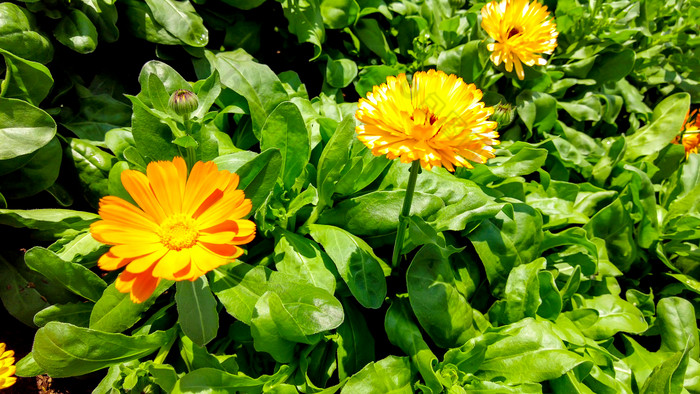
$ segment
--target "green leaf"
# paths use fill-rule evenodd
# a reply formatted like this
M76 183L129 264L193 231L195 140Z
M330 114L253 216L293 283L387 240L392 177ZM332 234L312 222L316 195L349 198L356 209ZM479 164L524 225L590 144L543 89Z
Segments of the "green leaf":
M383 394L390 393L394 394L405 393L414 393L411 385L413 376L409 359L405 357L388 356L380 361L369 363L362 370L351 377L342 389L340 393L350 394L354 393L377 394Z
M634 224L628 211L623 204L620 197L594 215L589 222L583 226L589 237L597 237L605 240L607 250L611 260L617 268L624 272L628 270L637 257L637 248L634 241Z
M331 209L324 210L319 219L319 224L328 224L341 227L356 235L383 235L396 232L399 222L399 218L406 192L402 190L376 191L344 200ZM409 215L415 215L428 220L437 215L444 206L443 201L435 195L415 191Z
M298 108L292 102L284 102L275 108L266 120L261 130L260 146L262 150L273 149L278 149L282 156L281 174L284 186L289 191L294 184L295 180L309 161L310 153L310 137L309 132Z
M397 63L396 55L391 48L388 43L382 29L376 20L371 18L364 18L359 20L355 26L354 32L362 43L371 51L378 55L383 60L385 64L392 65Z
M160 295L172 286L173 282L162 280L157 287L150 298L142 303L136 304L131 301L129 293L122 293L117 290L114 283L110 284L96 303L90 316L90 329L106 332L122 332L136 324L141 318L142 313L149 309Z
M50 322L36 332L32 352L33 357L38 365L51 376L57 378L82 375L126 361L139 358L148 355L167 343L172 332L157 331L152 334L129 337L121 334L108 333L74 326L66 323Z
M534 317L542 301L539 294L540 286L538 273L546 267L546 260L543 258L538 258L532 262L515 266L510 272L506 285L504 295L504 299L493 305L489 312L489 317L492 322L497 322L504 324L514 323L522 319L529 317Z
M688 350L686 346L685 350L677 352L655 368L640 390L642 394L660 393L679 394L687 391L683 388L684 380L689 361Z
M598 318L594 323L574 321L584 334L589 337L598 340L610 337L619 332L624 332L636 334L644 332L648 327L643 315L640 310L628 302L623 300L618 296L610 294L605 294L587 298L575 294L571 301L575 306L574 312L583 309L588 309L597 312Z
M556 110L557 100L551 96L544 93L525 90L518 95L516 99L517 107L517 111L520 117L530 132L535 128L541 131L549 131L553 126L557 119L557 112Z
M343 307L345 318L343 322L336 330L338 337L337 341L338 343L337 355L339 380L342 381L346 378L362 369L367 364L375 359L375 342L366 320L361 311L348 301L343 299Z
M262 138L261 131L267 118L280 103L290 99L278 77L268 66L256 63L241 55L248 55L242 51L219 53L215 55L210 52L205 52L208 61L219 72L222 84L245 98L248 104L253 126L253 131L258 140Z
M59 174L61 161L62 161L61 146L56 135L50 142L33 153L27 162L22 165L22 167L6 175L0 176L0 192L5 195L7 199L18 199L34 195L52 186L56 180Z
M177 305L178 315L178 322L184 334L188 336L196 345L203 346L215 338L219 327L219 320L216 306L217 304L210 290L205 276L201 276L194 281L181 281L176 283L176 293L175 297Z
M48 94L52 86L54 81L48 68L40 63L24 59L4 50L0 49L0 53L4 57L6 69L5 78L0 87L0 96L7 98L14 98L26 100L31 104L35 105L39 105Z
M88 327L90 315L94 304L84 303L70 303L68 304L58 304L52 305L40 311L34 315L34 322L38 327L42 327L52 321L67 323L81 327Z
M78 7L96 26L101 40L108 42L115 42L119 37L119 31L116 25L118 16L116 5L114 0L80 0Z
M384 323L384 327L390 342L410 356L412 361L419 371L425 381L433 392L437 393L441 391L443 387L433 368L437 365L437 358L429 348L413 318L409 304L403 299L395 299L387 311Z
M0 138L3 142L0 146L0 160L11 159L30 154L47 145L54 138L56 131L56 123L46 112L30 104L20 100L7 98L0 98ZM20 167L12 168L8 170L3 166L7 165L0 162L0 168L7 172ZM25 163L31 159L30 155L22 160Z
M479 50L480 40L474 40L447 50L440 53L437 62L437 68L449 74L455 74L463 79L467 83L474 83L483 71L485 64L479 59Z
M65 152L72 160L84 190L86 198L93 207L98 207L98 203L101 198L109 194L109 174L112 167L117 161L115 157L98 148L89 142L81 139L69 139Z
M48 303L38 291L29 284L30 282L21 275L16 268L0 256L0 298L6 310L13 316L26 325L32 327L34 326L33 318L35 314L49 305Z
M539 213L529 206L524 204L514 204L505 206L493 219L485 220L468 236L484 265L491 288L492 294L502 294L510 271L517 266L530 263L536 256L543 238L542 227L542 219Z
M226 393L261 389L265 382L260 380L249 377L241 373L235 374L231 374L220 370L209 368L201 368L187 374L178 380L172 392L173 394L186 393L200 393L205 392L213 394L222 394Z
M359 14L360 8L355 0L322 0L320 6L320 12L326 27L333 29L341 29L345 27L353 25L357 19Z
M256 302L267 291L268 287L267 283L270 272L262 267L254 267L247 264L230 264L218 268L214 270L210 277L211 287L219 300L224 306L229 314L246 324L250 326Z
M208 31L204 25L202 18L197 13L189 0L180 1L176 0L146 0L156 22L163 26L167 31L187 45L195 47L203 47L207 45L209 37Z
M625 158L629 160L634 159L640 156L647 156L657 152L668 145L678 134L690 106L690 95L687 93L678 93L666 98L657 105L654 110L651 122L627 138L627 148L625 152Z
M588 73L587 78L595 80L600 84L617 81L628 75L632 70L635 64L636 55L634 50L627 48L617 52L608 52L598 55L594 65Z
M6 225L17 228L28 228L33 230L37 230L37 236L41 239L54 239L74 235L87 229L91 223L101 218L93 213L59 209L9 210L11 209L0 209L0 224Z
M137 0L122 0L126 7L125 15L129 23L131 32L137 37L144 39L150 42L167 45L181 45L183 42L174 36L164 27L156 21L152 11L145 2Z
M683 351L687 352L690 358L697 360L700 356L700 348L698 334L696 315L693 305L687 300L679 297L669 297L659 300L657 307L657 318L656 322L661 332L661 344L660 351L677 352Z
M490 344L487 349L484 360L476 375L482 378L490 380L500 376L510 383L540 382L558 377L585 361L583 357L566 349L565 345L555 334L553 325L546 321L536 321L530 318L526 318L512 325L504 326L502 332L511 334L509 336Z
M97 31L94 25L84 13L77 9L73 9L68 15L61 18L54 31L54 35L60 43L81 54L87 54L92 52L96 49L98 42L98 38Z
M282 165L282 157L279 150L274 148L265 150L236 169L235 172L240 176L239 187L243 189L246 197L252 201L252 212L255 212L264 202L272 191L281 173ZM224 161L227 156L222 156L213 161L219 165L220 170L225 170L234 171L233 169L238 164L231 161Z
M380 260L363 240L339 228L333 226L314 224L309 227L311 236L322 245L335 264L341 277L349 287L350 291L362 306L375 309L379 308L383 303L387 290L386 282Z
M349 117L339 124L329 142L324 148L318 161L317 174L317 184L319 191L319 196L320 204L325 205L331 205L334 191L340 177L341 171L348 161L349 157L350 148L355 136L355 123L353 119Z
M50 279L60 284L74 293L95 302L101 297L103 292L107 286L105 282L94 273L81 265L66 261L64 261L54 253L49 250L39 247L35 247L26 252L25 256L25 261L28 267L40 273Z
M288 28L289 32L296 35L299 43L303 43L308 42L314 44L314 57L310 60L315 60L321 53L321 46L325 39L325 32L319 0L278 0L282 5L283 11L285 16L289 22Z
M36 25L35 19L33 14L25 9L9 2L4 2L0 4L0 15L4 15L0 22L0 48L10 52L21 58L45 64L52 60L53 54L53 48L49 39L42 34L40 32Z
M447 258L436 244L427 244L417 252L406 273L406 278L408 293L412 309L421 325L438 346L445 348L459 347L474 335L472 309L467 301L466 296L457 289L455 274Z
M312 285L326 290L332 295L335 291L336 281L335 277L331 271L327 268L327 264L332 264L316 243L295 233L283 231L282 235L277 242L274 251L275 265L278 271L301 279Z

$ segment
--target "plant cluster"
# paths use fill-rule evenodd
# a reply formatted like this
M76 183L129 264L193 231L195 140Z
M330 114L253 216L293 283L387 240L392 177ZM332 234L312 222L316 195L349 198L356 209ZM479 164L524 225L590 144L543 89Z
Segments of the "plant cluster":
M697 318L700 305L700 122L690 106L700 104L699 0L544 1L506 0L490 3L459 0L19 0L0 3L0 53L5 61L0 103L0 298L9 314L35 330L32 351L14 365L13 353L0 348L0 388L15 381L11 375L62 378L97 373L103 378L93 393L145 392L190 393L266 392L277 393L501 392L506 393L700 393L700 344Z

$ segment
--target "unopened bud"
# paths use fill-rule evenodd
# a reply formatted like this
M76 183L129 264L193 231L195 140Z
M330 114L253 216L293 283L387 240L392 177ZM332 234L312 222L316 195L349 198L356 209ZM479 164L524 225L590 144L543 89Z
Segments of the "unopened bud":
M189 90L181 89L177 89L171 96L169 100L169 104L170 108L174 110L178 115L187 115L191 113L197 109L199 104L197 95Z
M512 105L506 103L504 104L500 103L495 106L495 109L494 113L490 119L498 123L498 129L500 130L506 127L512 123L515 118L515 110Z

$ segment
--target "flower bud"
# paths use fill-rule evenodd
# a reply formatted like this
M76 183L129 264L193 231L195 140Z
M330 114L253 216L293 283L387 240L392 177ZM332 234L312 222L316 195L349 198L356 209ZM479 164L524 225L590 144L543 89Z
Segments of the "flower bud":
M493 108L495 109L494 113L490 119L498 123L498 129L500 130L506 127L512 123L515 118L515 110L511 104L507 103L499 103Z
M171 96L169 100L169 104L170 108L174 110L178 115L187 115L191 113L197 109L199 104L197 95L189 90L181 89L177 89Z

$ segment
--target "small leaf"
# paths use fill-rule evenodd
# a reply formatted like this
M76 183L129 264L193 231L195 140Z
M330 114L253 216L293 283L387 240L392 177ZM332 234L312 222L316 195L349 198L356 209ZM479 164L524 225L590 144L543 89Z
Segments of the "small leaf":
M205 276L201 276L194 281L181 281L176 283L177 288L175 297L177 305L178 315L178 321L184 333L197 345L203 346L215 338L219 327L219 320L216 308L216 301L210 290Z

